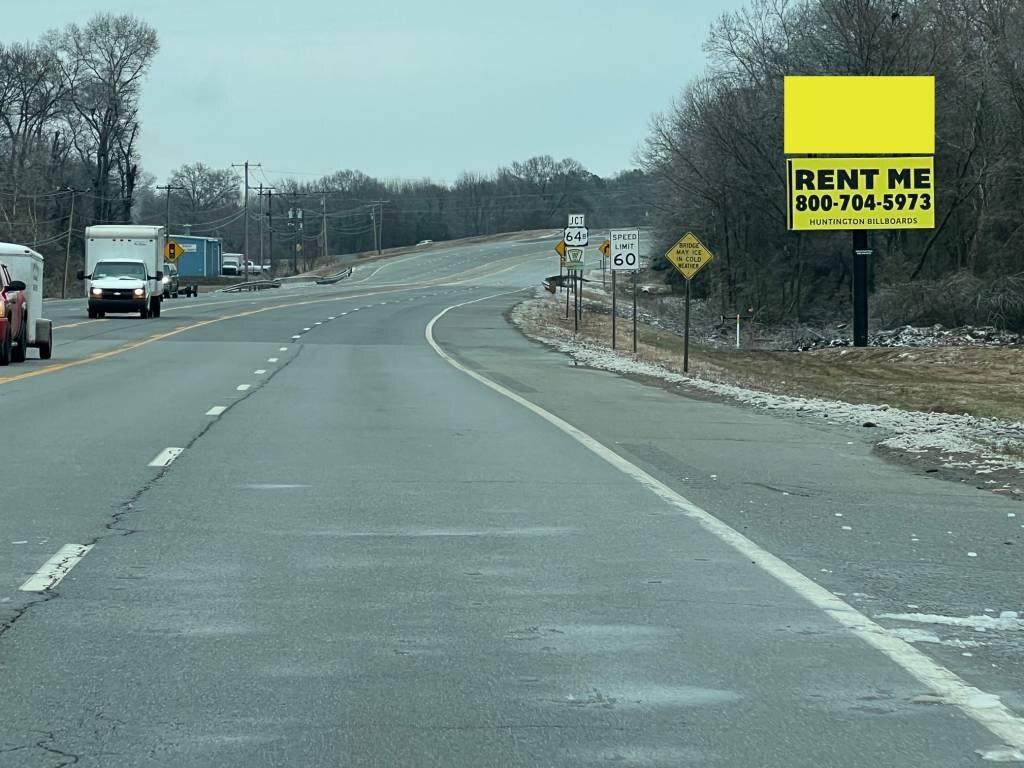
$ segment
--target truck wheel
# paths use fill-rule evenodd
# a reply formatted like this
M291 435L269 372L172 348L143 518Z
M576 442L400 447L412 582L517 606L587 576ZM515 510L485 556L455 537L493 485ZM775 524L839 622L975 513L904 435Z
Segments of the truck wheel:
M10 364L12 359L12 341L10 333L10 326L8 323L7 328L2 344L0 344L0 366L6 366Z
M23 319L16 346L12 349L12 362L19 363L25 362L26 358L28 337L27 339L27 319Z
M97 311L89 307L88 311L88 315L89 319L96 319L98 315Z
M47 360L51 359L52 355L52 342L46 342L40 344L38 348L39 352L39 358L42 360Z
M161 313L161 299L154 297L152 301L152 305L150 309L150 316L153 318L159 318Z
M149 311L148 306L144 306L139 310L140 318L143 319L148 319L149 315Z

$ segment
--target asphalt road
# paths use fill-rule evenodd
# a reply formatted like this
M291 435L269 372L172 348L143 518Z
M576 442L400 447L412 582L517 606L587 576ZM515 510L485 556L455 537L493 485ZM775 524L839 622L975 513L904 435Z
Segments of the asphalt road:
M11 766L771 766L967 766L1015 756L1004 745L1023 748L1020 647L1012 631L912 624L884 616L912 612L965 616L1016 609L1020 599L1018 505L978 491L914 474L878 459L864 434L681 396L678 392L579 367L517 333L504 314L551 272L553 239L444 248L361 266L349 281L330 287L292 287L261 295L211 295L169 302L162 318L87 321L82 300L46 304L57 328L55 357L0 372L0 405L8 438L0 474L5 500L0 527L0 766ZM64 579L43 592L18 589L57 577ZM935 632L935 643L908 632Z

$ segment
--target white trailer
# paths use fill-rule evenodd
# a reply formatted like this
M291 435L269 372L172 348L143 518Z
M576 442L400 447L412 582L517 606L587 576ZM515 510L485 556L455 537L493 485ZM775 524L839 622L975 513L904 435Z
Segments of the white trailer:
M25 246L0 242L0 263L6 264L13 280L23 281L26 286L27 328L28 347L38 349L40 359L51 359L53 343L52 321L42 318L43 298L44 256Z
M139 312L144 317L159 317L163 295L162 270L167 239L165 227L146 225L97 225L86 228L85 268L78 277L84 279L90 317L101 316L107 312ZM126 276L92 277L98 263L123 265L141 261L144 269L129 270L129 275L139 271L137 284L130 284Z

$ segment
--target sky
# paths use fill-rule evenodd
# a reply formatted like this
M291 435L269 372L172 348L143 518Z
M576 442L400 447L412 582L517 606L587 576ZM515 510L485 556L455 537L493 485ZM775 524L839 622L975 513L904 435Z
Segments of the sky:
M464 171L485 173L540 153L577 159L595 174L608 175L633 167L651 115L667 109L688 81L702 73L706 65L702 45L711 24L721 13L740 8L743 0L507 0L361 0L44 0L5 9L0 41L36 40L48 28L84 22L97 12L131 13L149 22L158 32L161 50L152 67L143 95L141 151L144 170L164 181L173 169L194 161L221 168L247 160L262 164L252 183L289 176L312 179L346 168L382 178L430 179L451 183Z

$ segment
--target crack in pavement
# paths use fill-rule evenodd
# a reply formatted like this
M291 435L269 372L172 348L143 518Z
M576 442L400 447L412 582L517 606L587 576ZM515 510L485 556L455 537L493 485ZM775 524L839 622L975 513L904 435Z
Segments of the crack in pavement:
M110 519L103 527L107 531L85 541L84 545L91 546L114 535L126 537L143 531L142 529L131 527L122 528L121 524L128 516L137 511L136 505L145 494L156 487L174 466L173 464L159 469L158 473L122 502L115 506ZM190 449L210 431L224 415L271 383L275 377L296 361L303 351L303 347L300 343L295 353L242 396L234 401L218 419L211 420L200 429L185 445L185 450ZM22 605L12 609L8 618L0 619L0 638L6 633L34 607L45 603L59 596L59 591L51 589L36 594Z
M49 731L34 731L45 736L34 744L36 747L48 753L58 756L62 758L66 758L55 764L53 768L64 768L78 763L81 756L71 753L65 752L55 747L48 744L48 742L56 742L56 737L55 732Z

